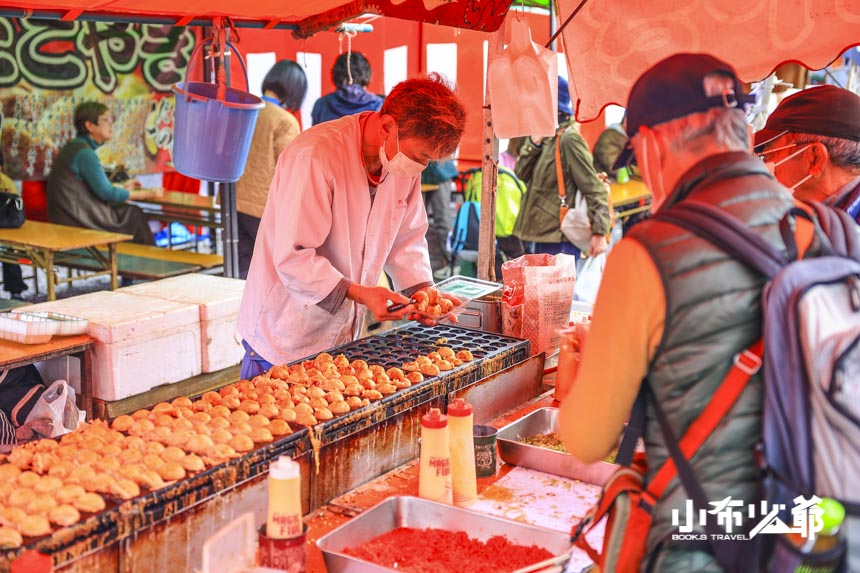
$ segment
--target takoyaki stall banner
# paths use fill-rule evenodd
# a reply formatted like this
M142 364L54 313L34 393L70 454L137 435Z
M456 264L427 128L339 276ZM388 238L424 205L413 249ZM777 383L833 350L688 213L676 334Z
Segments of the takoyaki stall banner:
M109 107L115 119L113 139L97 151L105 167L123 165L130 173L151 173L168 169L172 147L174 99L171 90L172 84L181 81L196 40L191 28L152 25L0 18L0 109L2 116L2 151L5 164L4 171L14 179L44 179L63 144L76 135L73 120L74 109L79 103L90 100L103 102Z

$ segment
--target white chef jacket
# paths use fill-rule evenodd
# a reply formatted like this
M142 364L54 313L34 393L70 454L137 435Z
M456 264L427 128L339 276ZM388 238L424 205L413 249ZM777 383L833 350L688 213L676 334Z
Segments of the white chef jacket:
M333 314L316 305L333 291L342 278L365 285L376 285L383 270L391 277L395 292L433 281L425 235L428 225L420 187L420 177L403 178L389 173L379 185L372 203L361 151L360 117L366 114L358 114L320 124L300 134L280 155L261 221L238 318L238 330L246 342L263 358L273 364L290 362L355 339L361 331L366 308L348 299Z

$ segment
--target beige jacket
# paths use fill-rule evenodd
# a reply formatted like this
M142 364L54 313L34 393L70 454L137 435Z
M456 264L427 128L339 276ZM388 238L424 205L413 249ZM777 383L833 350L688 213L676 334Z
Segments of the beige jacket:
M244 173L237 183L236 194L237 211L258 218L262 217L270 186L278 159L282 151L300 132L299 122L290 112L267 101L265 107L259 113Z

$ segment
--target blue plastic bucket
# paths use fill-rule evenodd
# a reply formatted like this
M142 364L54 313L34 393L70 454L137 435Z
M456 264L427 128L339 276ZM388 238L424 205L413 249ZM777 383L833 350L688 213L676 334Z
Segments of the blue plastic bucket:
M175 95L173 161L175 168L184 175L207 181L222 182L235 182L243 174L259 110L265 106L262 99L245 91L227 87L222 99L218 99L218 84L186 81L173 85ZM208 40L198 45L189 63L189 69L197 52ZM244 61L238 56L244 72Z

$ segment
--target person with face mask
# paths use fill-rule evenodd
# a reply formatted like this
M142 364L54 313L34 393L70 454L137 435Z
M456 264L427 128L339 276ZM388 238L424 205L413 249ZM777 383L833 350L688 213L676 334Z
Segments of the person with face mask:
M280 156L263 213L237 324L247 350L240 375L247 380L272 365L290 362L357 338L368 310L379 322L411 316L410 296L434 284L425 236L428 224L420 189L420 175L429 162L447 157L455 150L465 129L466 110L462 102L438 74L403 81L394 88L379 111L351 115L316 125L299 135ZM376 285L383 271L391 278L395 291ZM391 304L408 304L397 312L387 310Z
M283 150L300 133L300 124L294 114L299 111L307 91L307 79L304 71L298 63L285 59L277 62L267 73L262 83L263 98L266 103L257 118L244 172L236 184L236 197L238 242L239 278L245 279L248 273L258 230L278 158Z
M764 128L755 133L755 150L778 180L792 190L796 199L804 201L819 201L845 211L860 223L860 97L849 90L829 85L806 89L785 98L768 118Z
M603 459L616 445L641 386L647 383L645 437L647 466L646 486L670 455L652 404L659 402L676 437L684 435L693 420L697 419L733 364L733 360L761 336L761 290L766 279L686 229L652 218L641 222L613 248L606 265L576 379L556 381L561 394L560 437L570 453L585 463ZM627 126L630 137L615 167L626 166L634 158L653 198L651 208L654 213L686 201L703 202L723 210L757 232L766 242L783 247L779 223L796 202L751 152L751 131L745 120L744 105L750 101L732 66L706 54L676 54L654 65L634 83L627 102ZM761 376L755 373L733 407L690 462L707 500L721 500L729 496L744 506L759 499L761 476L756 451L760 437L763 409ZM674 479L655 503L647 539L648 561L656 572L722 572L709 549L673 541L672 509L683 508L689 496L678 479ZM798 247L806 250L812 238L812 226L798 219ZM746 531L755 523L745 517L735 532Z

